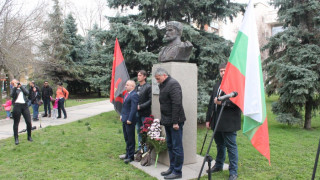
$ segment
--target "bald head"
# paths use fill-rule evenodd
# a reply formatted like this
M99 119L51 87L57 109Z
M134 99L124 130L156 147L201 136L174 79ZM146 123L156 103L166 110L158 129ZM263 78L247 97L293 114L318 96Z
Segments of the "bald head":
M126 87L127 92L130 92L135 89L135 85L136 87L135 81L131 80L128 80L126 83L125 89Z

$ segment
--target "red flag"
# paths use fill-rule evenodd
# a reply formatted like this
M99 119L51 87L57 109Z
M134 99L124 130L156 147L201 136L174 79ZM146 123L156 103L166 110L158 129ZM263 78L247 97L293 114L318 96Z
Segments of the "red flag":
M123 96L125 93L125 87L126 81L130 79L125 63L120 47L117 37L115 43L113 62L112 75L111 81L110 98L110 102L114 104L115 109L120 115L121 111L123 102Z

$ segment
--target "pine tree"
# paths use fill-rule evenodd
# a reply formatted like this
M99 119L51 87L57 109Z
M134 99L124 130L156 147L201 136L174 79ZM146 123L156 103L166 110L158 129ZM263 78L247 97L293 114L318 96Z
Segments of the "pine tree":
M112 64L113 54L105 52L113 52L111 47L105 45L109 43L106 37L106 32L98 27L97 25L94 25L93 29L89 31L87 38L86 36L85 47L86 60L84 63L85 81L90 83L90 87L94 90L98 92L98 96L100 97L102 93L106 94L109 89L110 89L109 84L107 79L111 79Z
M278 14L279 22L283 23L284 31L277 34L271 38L265 48L268 49L270 57L264 61L264 67L268 75L266 83L267 93L270 95L274 93L279 93L279 100L273 104L272 111L277 114L277 120L290 125L296 123L302 122L303 114L304 111L304 129L311 129L312 111L316 110L319 106L320 72L320 2L316 0L274 0L275 7L279 8Z
M85 75L82 70L84 61L84 41L82 36L77 34L78 31L76 22L72 14L71 15L70 13L64 21L64 29L63 33L64 37L63 43L68 47L69 51L67 55L67 57L71 60L73 65L69 67L68 68L69 72L70 70L74 76L75 77L66 81L68 85L68 90L72 93L85 93L86 89L89 85L90 84L84 81L85 77Z
M42 43L41 49L43 54L45 54L44 61L45 59L45 65L44 70L47 76L51 78L55 81L60 81L73 80L78 78L78 72L75 67L75 65L70 55L70 44L69 40L65 38L64 23L62 17L62 13L59 4L58 0L54 0L53 12L49 14L49 20L45 24L45 29L47 33L48 37Z
M229 56L232 43L221 38L214 34L208 33L202 30L205 24L210 24L211 20L231 18L244 8L238 4L223 0L200 0L202 1L194 0L126 0L120 1L112 0L108 0L110 7L116 8L120 7L127 8L139 7L140 13L136 15L132 15L124 17L108 18L112 25L110 31L107 32L113 41L117 37L121 46L129 73L130 77L136 77L136 70L143 69L150 73L153 64L157 62L159 50L164 44L162 40L166 29L158 27L164 23L174 20L184 23L184 27L182 41L188 40L193 44L194 48L190 61L192 63L196 63L198 67L198 121L203 122L205 119L205 115L212 87L215 81L219 77L218 72L218 65L222 62L226 62ZM200 31L189 24L196 22L200 27ZM149 25L152 21L153 25Z

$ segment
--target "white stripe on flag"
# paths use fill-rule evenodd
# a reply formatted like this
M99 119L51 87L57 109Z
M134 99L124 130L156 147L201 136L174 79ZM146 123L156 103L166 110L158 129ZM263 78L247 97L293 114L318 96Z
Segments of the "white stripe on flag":
M254 9L253 6L253 0L250 0L249 5L246 11L241 29L240 29L243 33L247 35L248 39L247 58L246 66L245 83L244 107L244 115L249 117L259 122L263 122L262 115L261 89L260 79L259 60L260 53L259 50L259 46L257 32Z

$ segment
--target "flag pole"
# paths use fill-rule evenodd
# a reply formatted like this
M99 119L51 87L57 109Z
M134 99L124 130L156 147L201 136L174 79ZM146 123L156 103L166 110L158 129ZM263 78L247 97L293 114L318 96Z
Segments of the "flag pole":
M317 166L319 158L320 150L320 140L319 138L319 143L317 152L315 162L313 171L312 180L316 179L315 178L316 170L317 170Z

